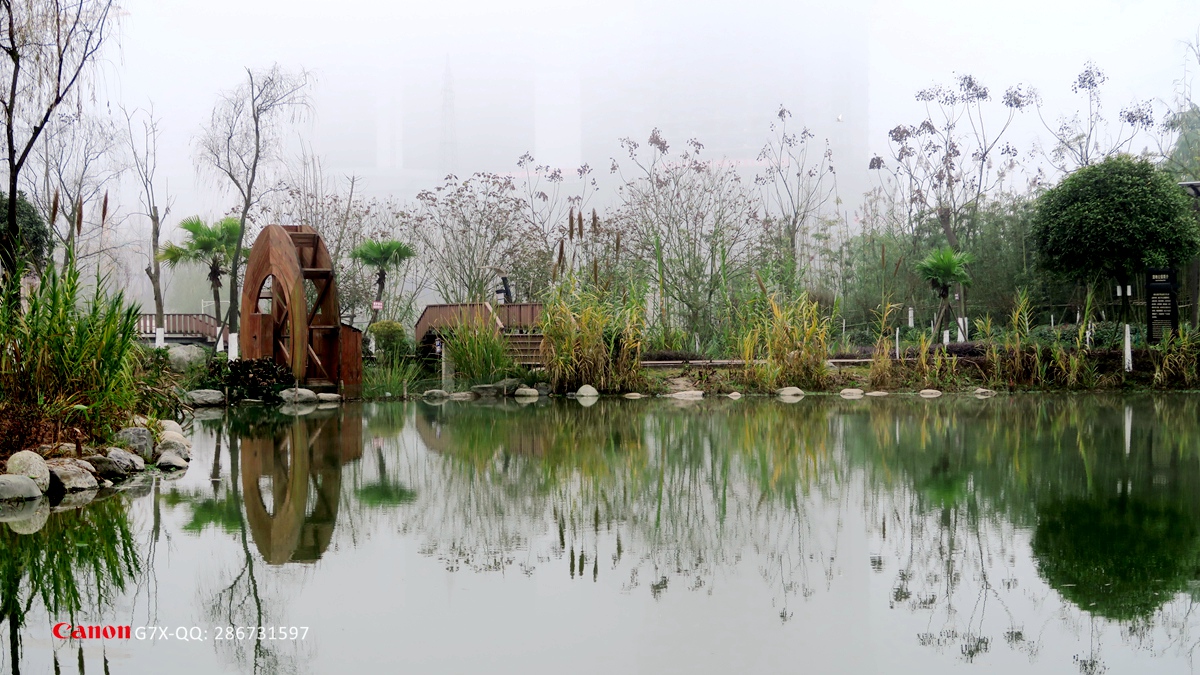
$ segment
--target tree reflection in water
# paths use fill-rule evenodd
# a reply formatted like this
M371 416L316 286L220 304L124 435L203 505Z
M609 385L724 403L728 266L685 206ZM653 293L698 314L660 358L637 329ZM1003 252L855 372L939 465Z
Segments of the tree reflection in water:
M1078 633L1087 624L1090 649L1075 656L1075 665L1084 673L1104 671L1101 648L1108 622L1116 622L1123 641L1141 648L1156 639L1185 650L1192 650L1189 623L1167 619L1192 599L1179 593L1195 582L1199 557L1196 490L1200 485L1200 461L1195 444L1200 398L1175 396L1167 406L1158 397L1018 396L994 401L944 400L916 407L890 401L861 412L871 423L849 425L867 434L847 442L855 464L865 467L877 501L869 507L876 549L898 562L892 604L929 617L930 630L919 636L921 643L937 649L952 647L968 662L996 646L998 639L1036 659L1045 627L1028 633L1024 620L1040 616L1039 605L1047 599L1019 586L1021 562L1031 556L1037 574L1067 603L1059 614L1068 630ZM990 605L998 606L1000 617L988 616Z
M786 621L791 597L807 597L836 576L839 523L809 516L812 509L836 508L842 497L840 469L833 460L837 440L827 407L809 406L780 411L782 404L749 406L717 401L701 403L702 408L602 400L592 407L548 403L522 408L513 404L433 407L419 403L414 422L423 444L441 459L403 480L440 499L420 501L407 523L426 539L424 551L443 560L448 569L501 570L516 564L528 575L540 565L565 556L571 559L561 568L578 578L619 575L627 592L645 585L654 598L674 587L671 578L689 590L711 592L721 570L735 564L749 551L759 551L759 573L775 591L775 611Z
M43 502L26 504L37 514L30 520L0 523L0 611L7 626L5 652L12 674L19 674L23 651L21 637L22 628L31 614L45 614L75 623L86 621L101 621L114 599L142 569L142 559L129 519L127 502L123 496L110 494L81 508L50 513L49 505ZM58 652L53 655L57 671Z
M316 562L326 552L332 540L341 503L343 465L361 457L362 414L357 406L345 406L332 410L291 417L267 408L250 409L224 419L209 422L228 435L229 482L213 493L177 491L168 498L168 503L188 506L192 514L185 530L199 532L214 525L237 540L242 552L238 563L205 592L205 616L215 626L268 628L276 623L273 619L282 610L280 597L294 594L293 584L303 583L303 578L288 570L288 564ZM264 640L260 636L252 640L222 640L213 642L230 660L255 672L295 672L306 658L299 651L311 643ZM219 475L219 458L214 460L214 475ZM280 651L289 647L298 651L286 654Z

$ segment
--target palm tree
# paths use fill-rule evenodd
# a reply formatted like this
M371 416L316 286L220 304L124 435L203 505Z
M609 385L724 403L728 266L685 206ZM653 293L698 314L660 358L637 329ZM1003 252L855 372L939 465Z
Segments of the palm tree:
M950 287L955 284L965 286L971 284L971 279L965 267L975 261L974 256L966 252L957 252L949 247L942 247L931 252L916 265L916 270L921 277L930 283L932 289L938 294L940 305L935 321L933 339L936 341L948 309L953 314L953 307L949 299Z
M355 247L351 253L352 258L370 267L376 268L377 272L376 284L377 290L375 301L381 303L385 286L387 270L398 266L407 260L415 256L415 251L408 245L402 242L394 240L377 241L373 240L367 240ZM370 323L374 324L378 320L379 310L373 309Z
M237 245L240 228L239 220L234 217L226 218L211 226L206 224L196 215L182 221L178 226L189 234L182 245L170 243L160 251L159 258L173 270L180 264L200 264L207 265L209 270L208 277L214 299L214 314L218 322L221 322L220 304L220 290L222 286L222 277L227 274Z

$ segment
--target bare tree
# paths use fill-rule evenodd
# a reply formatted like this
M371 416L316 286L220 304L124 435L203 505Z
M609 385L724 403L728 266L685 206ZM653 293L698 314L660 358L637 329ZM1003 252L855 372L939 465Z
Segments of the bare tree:
M1136 102L1120 111L1115 132L1104 116L1100 89L1108 78L1093 62L1088 61L1072 85L1072 92L1086 97L1086 113L1077 112L1071 117L1060 117L1055 125L1048 123L1042 114L1040 100L1037 105L1039 117L1054 139L1055 144L1048 152L1043 148L1041 152L1053 167L1064 173L1092 164L1114 154L1129 152L1138 133L1151 130L1155 124L1152 105L1149 101Z
M732 320L734 305L733 290L749 269L749 250L758 217L755 200L733 167L699 158L703 145L694 139L688 142L688 149L671 158L668 145L657 128L650 134L648 154L641 154L639 144L627 138L621 142L636 173L620 189L621 205L614 217L632 235L632 248L657 286L657 310L662 329L682 328L704 344L721 332L722 325ZM614 159L613 171L621 170Z
M105 241L104 221L110 221L106 212L99 218L90 218L125 168L117 130L112 121L99 113L59 112L52 116L29 158L30 168L23 177L33 202L46 219L60 246L72 248L78 261L111 253L110 243ZM61 221L54 217L56 201Z
M767 276L777 278L788 292L795 292L819 254L819 248L829 240L827 210L831 205L836 210L838 199L832 153L827 141L823 151L813 143L815 137L807 127L795 132L789 130L788 121L793 114L782 105L776 113L777 120L770 127L774 135L762 149L757 158L764 168L754 179L759 188L764 209L765 258L775 273Z
M328 248L338 281L338 293L341 316L351 323L359 310L365 308L373 298L374 274L351 256L350 252L367 239L391 239L399 226L398 211L391 202L365 198L359 191L359 178L352 176L336 179L327 175L320 159L305 151L294 161L289 161L279 188L264 198L256 211L270 222L301 224L313 227L321 236ZM401 269L407 272L407 264Z
M8 276L17 267L23 239L17 215L17 195L22 170L46 127L61 104L74 98L105 44L113 37L114 0L36 0L24 1L0 0L0 49L7 58L0 59L0 74L4 86L0 87L0 108L3 118L8 175L7 188L9 197L4 229L0 234L0 264Z
M585 164L568 173L556 168L537 164L533 156L527 152L518 159L518 165L525 173L520 189L525 207L525 236L520 240L511 265L506 268L512 280L513 290L520 299L536 300L553 282L557 251L581 241L572 236L572 213L581 213L597 187L591 167ZM575 253L564 250L564 257L573 257Z
M146 111L123 111L126 121L126 132L125 141L129 149L133 168L141 189L141 202L151 225L151 249L145 272L151 282L155 306L155 328L163 328L164 310L159 253L160 247L161 222L170 214L171 200L164 184L164 205L160 213L156 183L157 161L157 147L160 131L152 106ZM135 126L135 120L140 117L140 133Z
M455 176L448 176L445 184L433 190L425 190L418 195L419 209L409 215L408 231L413 233L419 246L418 257L426 263L434 288L445 302L491 301L497 278L496 269L504 270L512 261L519 244L526 233L524 229L526 205L518 194L511 178L482 172L460 182Z
M247 218L264 191L261 187L265 182L262 170L278 159L281 150L280 125L290 116L291 121L307 110L310 75L302 70L292 74L276 64L267 70L246 69L247 79L238 88L220 94L209 123L198 140L198 164L214 173L230 185L240 200L240 234L231 267L227 322L231 332L237 332L239 323L239 272L244 244Z

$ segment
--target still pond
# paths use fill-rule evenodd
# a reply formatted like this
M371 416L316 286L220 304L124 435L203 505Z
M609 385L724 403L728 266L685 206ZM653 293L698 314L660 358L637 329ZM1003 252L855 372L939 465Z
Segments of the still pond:
M1200 394L1123 396L894 397L851 401L815 395L791 404L770 400L602 400L589 407L565 400L513 403L369 403L288 416L262 407L215 413L192 422L193 460L184 476L149 475L85 506L41 504L32 516L0 523L0 671L7 673L889 673L1192 673L1200 629ZM133 628L131 639L58 639L56 624Z

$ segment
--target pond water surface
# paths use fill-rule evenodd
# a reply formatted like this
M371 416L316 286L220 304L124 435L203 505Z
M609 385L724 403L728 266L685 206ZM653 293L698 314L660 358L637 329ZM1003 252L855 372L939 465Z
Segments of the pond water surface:
M17 673L768 673L1191 673L1200 631L1200 395L890 398L852 401L813 396L792 404L766 400L539 402L349 405L293 417L256 407L193 421L192 467L182 476L151 476L82 508L61 508L40 521L0 524L0 604L4 617L2 671ZM58 640L53 625L132 626L133 638Z

